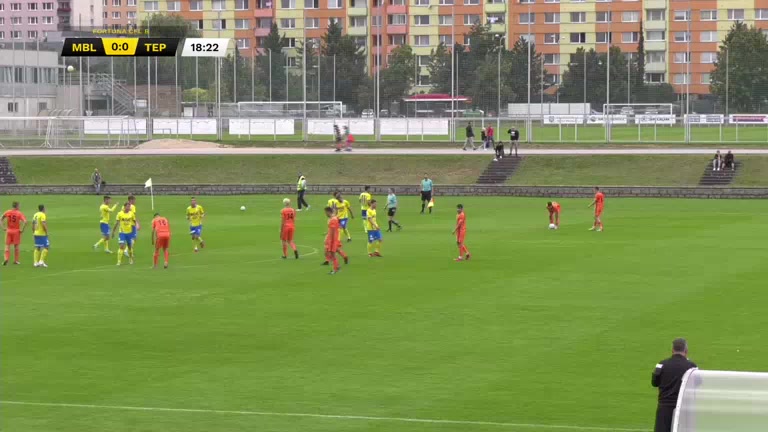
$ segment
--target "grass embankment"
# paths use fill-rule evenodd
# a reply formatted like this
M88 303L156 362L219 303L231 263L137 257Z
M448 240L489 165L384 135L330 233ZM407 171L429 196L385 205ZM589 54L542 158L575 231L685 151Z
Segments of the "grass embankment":
M473 184L490 160L482 157L444 156L369 156L345 155L309 156L200 156L168 157L162 156L138 157L14 157L10 159L19 182L23 184L87 184L94 168L99 168L108 184L139 184L152 177L156 184L233 184L290 183L295 182L298 171L304 172L311 184L417 184L425 173L429 173L437 184Z

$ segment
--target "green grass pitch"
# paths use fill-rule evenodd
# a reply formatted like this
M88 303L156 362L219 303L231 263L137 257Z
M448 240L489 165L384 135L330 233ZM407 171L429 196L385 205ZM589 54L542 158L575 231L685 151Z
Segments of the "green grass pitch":
M336 277L320 266L325 224L320 208L327 198L311 195L312 211L299 213L296 236L303 258L282 261L278 238L280 197L200 197L208 214L203 235L208 248L194 255L183 215L188 200L181 197L156 197L156 205L173 225L171 269L150 270L149 197L140 197L137 204L141 222L136 265L115 268L115 257L90 249L98 237L97 197L20 197L27 216L40 201L48 206L51 246L48 269L33 269L30 232L23 237L22 266L0 267L0 430L18 432L220 432L236 430L338 432L342 431L461 432L652 430L656 393L650 386L650 372L677 335L689 338L692 358L706 369L762 370L768 350L759 331L768 324L762 305L766 302L764 245L766 201L638 200L607 198L604 233L587 232L592 220L587 199L564 199L562 229L549 231L544 199L438 197L435 215L419 217L417 197L400 196L403 231L384 235L383 259L368 259L360 219L351 220L354 242L344 245L352 260ZM465 204L472 261L458 264L452 232L457 202Z

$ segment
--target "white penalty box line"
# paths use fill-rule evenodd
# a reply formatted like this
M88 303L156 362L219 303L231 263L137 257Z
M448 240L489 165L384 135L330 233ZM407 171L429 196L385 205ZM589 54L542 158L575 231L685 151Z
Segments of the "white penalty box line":
M436 419L355 415L343 415L308 413L274 412L241 410L196 409L190 408L173 408L86 404L66 403L55 403L20 401L0 400L0 405L32 406L56 408L90 409L124 411L208 414L227 415L258 416L309 418L339 420L352 420L386 422L479 426L494 426L502 428L522 428L560 430L589 431L642 432L650 432L650 429L607 427L545 424L515 423L491 421L481 421Z

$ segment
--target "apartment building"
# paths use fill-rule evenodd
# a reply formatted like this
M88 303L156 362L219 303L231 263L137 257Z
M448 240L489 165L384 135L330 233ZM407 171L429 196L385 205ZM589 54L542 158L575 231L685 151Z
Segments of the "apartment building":
M0 0L0 40L29 41L44 40L48 33L57 30L58 22L58 3L54 0L38 1Z
M138 11L137 0L100 0L102 4L103 12L102 11L103 26L107 28L117 29L122 28L128 28L132 26L137 26L141 23L138 20Z
M635 53L641 33L645 36L646 59L646 80L650 82L670 82L680 93L686 89L695 94L708 94L708 83L720 42L736 20L768 29L768 0L182 0L138 0L138 20L148 13L180 13L206 36L233 38L242 55L257 55L274 21L288 41L289 64L295 64L295 48L302 39L317 40L326 30L330 22L335 21L367 51L371 71L377 69L379 60L385 65L389 54L396 46L411 44L417 57L417 85L426 88L429 79L426 67L430 54L439 44L468 43L467 34L475 23L488 24L491 32L499 35L499 41L509 48L519 38L531 39L542 54L548 81L557 84L578 48L593 49L605 53L609 46L617 46L630 57ZM125 24L126 11L116 10L130 0L105 0L110 3L104 7L106 25Z

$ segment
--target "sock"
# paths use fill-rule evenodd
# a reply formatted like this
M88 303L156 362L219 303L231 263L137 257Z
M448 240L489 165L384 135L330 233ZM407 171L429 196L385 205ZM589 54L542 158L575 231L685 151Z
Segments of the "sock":
M291 247L293 251L296 251L297 249L296 245L292 240L290 243L290 247Z
M132 247L128 249L129 253L129 256L131 259L134 258L134 250Z
M333 271L338 271L339 269L339 263L338 258L334 255L332 260L333 262Z
M375 245L375 248L376 252L380 253L381 249L381 241L377 241Z
M117 255L117 262L119 265L122 261L123 254L124 250L125 249L121 247Z
M368 243L367 248L368 253L371 254L373 253L373 245L372 243Z
M10 258L10 249L6 247L5 251L4 252L4 257L5 261L8 261Z
M388 223L389 228L390 232L392 229L393 221L390 220Z
M423 213L425 209L425 205L423 201L421 207L421 212Z
M429 214L432 214L432 207L430 207L429 210Z
M199 246L199 239L197 238L193 238L192 240L195 248L198 248Z
M95 247L97 247L104 243L105 241L102 237L95 245Z
M168 249L164 249L164 255L165 263L167 266L169 259L169 251Z
M464 255L469 255L469 251L467 247L464 245L462 245L460 249L461 251L460 253Z
M200 243L201 247L204 242L204 240L200 237L198 237L198 242Z
M104 250L109 250L109 240L104 240Z
M38 263L40 260L40 252L38 249L34 249L34 263Z
M20 256L20 250L18 246L14 248L14 260L15 262L19 262Z
M463 246L460 245L458 248L458 255L460 259L463 255Z
M347 256L343 250L339 248L337 251L337 252L342 258L347 259L348 256Z
M393 220L392 222L395 226L400 227L400 224L396 221Z
M46 262L48 253L48 249L43 249L41 252L40 260L43 262Z
M284 242L282 245L283 256L285 257L287 254L287 246Z
M159 255L159 249L155 249L155 251L153 255L153 265L155 265L156 266L158 261Z
M350 230L349 230L345 228L344 230L343 230L346 235L348 240L351 240L351 235Z

